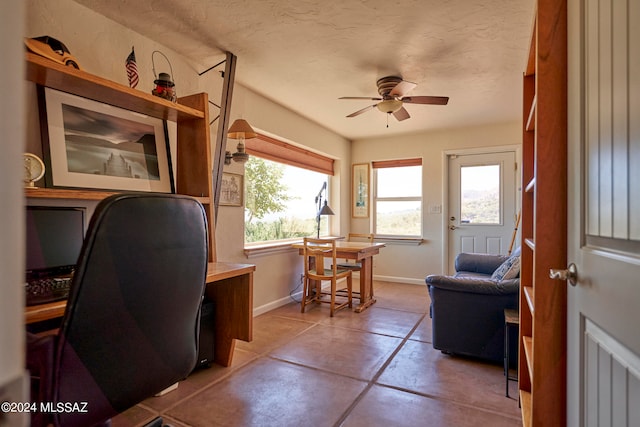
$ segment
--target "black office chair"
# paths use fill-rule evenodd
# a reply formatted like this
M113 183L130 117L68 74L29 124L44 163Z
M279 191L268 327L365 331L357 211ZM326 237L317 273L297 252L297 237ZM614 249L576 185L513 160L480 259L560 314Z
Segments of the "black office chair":
M32 418L32 425L80 426L109 425L110 418L185 378L195 367L198 351L199 315L204 292L208 254L207 220L202 205L194 199L186 196L150 193L113 195L100 202L92 218L77 265L61 327L56 334L42 337L28 335L27 364L32 376L32 401L50 403L55 409L61 403L79 403L77 410L50 413L36 412ZM154 420L157 426L162 420Z

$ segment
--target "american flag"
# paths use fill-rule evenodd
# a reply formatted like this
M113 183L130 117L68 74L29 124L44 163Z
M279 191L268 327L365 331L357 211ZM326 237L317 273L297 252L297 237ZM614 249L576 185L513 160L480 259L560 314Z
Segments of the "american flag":
M130 88L134 88L137 86L139 79L134 49L132 46L132 50L126 60L126 67L129 84Z

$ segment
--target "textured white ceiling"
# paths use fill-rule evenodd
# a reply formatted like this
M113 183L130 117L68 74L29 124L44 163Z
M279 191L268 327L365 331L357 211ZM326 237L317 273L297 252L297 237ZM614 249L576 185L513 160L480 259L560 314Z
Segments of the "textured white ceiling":
M219 61L221 52L229 51L238 56L235 81L350 139L518 120L521 109L521 84L532 23L534 0L154 0L75 0L99 13L183 54L200 64L211 66ZM375 109L354 118L344 117L374 102L363 100L337 100L341 96L377 96L376 79L390 75L398 75L418 85L410 95L450 96L448 106L416 105L404 104L411 118L400 123L390 116L388 129L386 115Z

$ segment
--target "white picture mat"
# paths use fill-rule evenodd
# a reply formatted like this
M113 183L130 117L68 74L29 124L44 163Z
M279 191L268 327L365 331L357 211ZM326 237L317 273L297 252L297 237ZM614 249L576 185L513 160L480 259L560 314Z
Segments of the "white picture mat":
M45 100L48 135L48 167L50 168L51 186L116 190L159 192L172 192L172 179L169 168L169 155L162 120L127 110L55 90L45 87ZM114 121L121 119L136 123L142 126L146 125L153 129L158 166L159 179L133 178L99 174L81 173L70 171L69 164L63 114L63 104L112 117Z

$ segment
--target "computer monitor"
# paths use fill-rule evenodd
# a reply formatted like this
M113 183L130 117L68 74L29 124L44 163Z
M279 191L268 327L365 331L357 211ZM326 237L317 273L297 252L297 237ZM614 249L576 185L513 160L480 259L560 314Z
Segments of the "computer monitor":
M31 280L43 277L57 276L71 273L75 267L82 247L84 236L84 226L85 208L74 207L27 206L26 213L26 279Z

